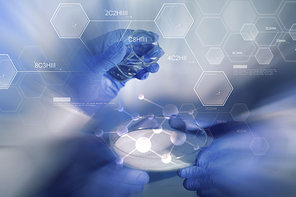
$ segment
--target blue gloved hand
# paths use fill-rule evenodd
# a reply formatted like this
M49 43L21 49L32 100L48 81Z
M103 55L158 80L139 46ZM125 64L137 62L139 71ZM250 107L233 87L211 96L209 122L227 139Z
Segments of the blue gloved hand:
M291 194L291 188L284 180L280 181L282 175L279 168L281 162L276 162L281 154L269 151L267 155L254 155L250 147L254 137L251 132L240 133L236 132L238 128L248 131L248 127L243 123L240 124L234 123L235 126L230 126L227 124L222 124L212 127L213 133L217 133L221 132L226 134L214 140L210 146L201 150L196 159L196 165L178 171L178 175L182 178L184 178L183 186L187 189L193 191L197 191L197 195L201 197L214 197L218 196L233 197L238 196L242 197L257 196L277 196L284 193ZM272 133L270 128L266 127L261 129L264 131L269 131ZM264 143L255 145L259 148L262 145L264 149ZM279 174L275 173L279 169ZM273 146L277 143L273 142Z
M114 155L102 139L89 134L80 134L79 136L61 143L55 146L55 149L65 150L69 149L69 146L76 147L66 153L61 153L56 158L57 160L62 159L64 168L60 170L59 174L48 189L42 193L36 196L48 196L63 197L61 196L76 197L86 196L89 197L105 196L112 197L127 197L132 194L137 193L142 191L145 184L149 183L149 177L147 173L142 171L130 169L116 164Z
M85 48L80 49L73 59L70 66L72 71L79 72L73 75L68 85L68 88L72 97L72 101L76 102L91 103L96 104L89 107L80 107L85 113L90 114L94 113L104 105L114 98L115 98L119 90L124 86L126 82L119 82L111 78L107 73L112 68L122 61L122 60L126 54L126 46L121 42L132 34L134 30L127 29L129 30L120 29L108 33L87 42L88 49L84 47ZM142 80L146 79L149 75L149 73L154 73L159 70L159 66L156 62L141 70L133 77ZM156 39L158 39L158 35L151 32ZM165 53L161 50L161 56Z
M182 178L186 178L182 185L187 189L193 191L197 191L197 195L201 197L212 196L244 196L244 195L248 196L252 193L244 193L245 188L250 178L248 174L250 168L254 167L256 160L249 147L253 136L246 135L242 136L228 135L214 142L208 147L200 151L196 160L196 165L178 171L178 175Z

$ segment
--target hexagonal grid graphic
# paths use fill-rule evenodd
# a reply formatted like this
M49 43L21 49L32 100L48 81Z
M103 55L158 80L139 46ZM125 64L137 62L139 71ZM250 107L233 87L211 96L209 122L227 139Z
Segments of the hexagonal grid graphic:
M179 109L179 114L182 116L180 117L193 118L197 115L198 112L194 104L192 103L183 103Z
M289 33L286 33L281 39L281 41L278 46L277 45L279 51L286 62L296 62L296 41L293 41Z
M202 10L203 14L212 14L210 15L217 14L221 14L221 13L225 7L228 1L229 0L196 0L197 3L201 10Z
M217 112L201 112L197 113L197 114L195 118L199 125L203 128L208 128L212 126L218 114Z
M220 46L227 35L228 31L223 22L221 18L217 17L210 17L208 18L203 18L198 27L196 30L196 33L199 38L204 46Z
M4 54L0 54L0 89L7 89L9 88L17 73L17 70L14 65L9 56L10 55Z
M231 115L235 121L246 121L246 120L248 117L250 113L250 112L247 106L245 105L247 104L241 103L235 103L230 112Z
M40 125L46 114L46 112L42 104L39 100L27 100L23 102L23 104L19 110L19 115L21 118L24 124L27 125L35 126Z
M240 31L241 36L242 36L245 41L251 41L255 40L255 39L257 36L259 32L258 31L255 25L256 24L251 23L247 23L245 24L244 24Z
M255 44L251 41L245 41L239 33L232 33L234 34L230 34L225 43L223 47L224 51L226 55L230 60L232 62L247 62L254 53L256 49L256 48Z
M295 20L290 20L296 18L296 11L295 13L296 7L296 2L294 1L286 1L283 6L278 15L278 17L280 21L283 25L286 30L289 30L292 26L294 22L295 24Z
M66 81L70 75L70 73L66 72L45 72L43 73L42 74L42 75L45 80L47 84L52 85L64 85Z
M221 71L217 72L207 71L209 72L204 72L194 87L194 90L201 102L203 106L224 106L228 98L233 90L233 86L232 86L224 72Z
M283 0L277 0L273 1L269 0L251 0L251 2L253 5L258 14L271 15L276 13L280 6Z
M272 46L276 44L277 44L276 39L281 35L282 29L278 22L278 20L274 17L260 17L256 20L255 25L258 30L259 31L257 36L256 37L255 41L258 46Z
M289 32L290 35L294 42L295 40L296 42L296 23L294 23L290 29Z
M40 73L26 73L22 79L19 85L19 87L25 98L40 98L45 90L47 85L46 84L43 78Z
M249 1L231 1L226 7L224 11L223 12L223 17L224 21L228 27L230 31L239 31L243 25L243 24L248 23L254 23L254 20L255 22L257 16L255 11Z
M16 112L21 104L23 99L20 93L16 87L10 87L9 89L1 90L0 91L0 111L5 112Z
M80 38L90 21L87 15L82 7L80 3L60 3L58 7L50 20L51 23L56 32L60 38Z
M41 69L34 67L37 65L35 64L44 63L47 59L41 47L37 46L26 46L22 51L18 59L19 59L19 61L23 67L25 71L37 71Z
M161 9L157 15L154 21L158 28L164 38L184 38L191 27L194 21L194 20L184 3L164 3Z
M265 47L263 48L259 48L255 55L255 57L258 63L262 65L266 65L270 64L274 56L272 52L269 47Z
M255 137L251 143L250 145L250 149L251 149L254 155L265 155L270 147L269 143L267 141L264 137Z
M221 63L223 60L225 56L221 48L219 47L211 47L208 51L206 55L206 57L209 63L213 65L217 65L221 64Z

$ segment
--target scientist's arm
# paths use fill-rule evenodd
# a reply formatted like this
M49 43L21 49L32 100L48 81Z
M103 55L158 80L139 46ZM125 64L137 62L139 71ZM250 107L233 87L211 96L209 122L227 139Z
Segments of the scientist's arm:
M147 173L126 168L119 169L115 162L115 157L113 153L102 138L98 138L93 135L81 134L86 124L92 121L91 116L99 110L103 105L99 105L95 107L75 107L71 106L53 107L49 107L48 112L47 121L53 124L41 125L33 131L23 131L23 135L16 137L9 147L0 150L1 157L0 182L3 183L0 187L1 196L37 196L61 196L65 195L72 196L97 196L124 197L136 192L142 191L143 187L149 180ZM106 103L115 98L118 92L125 84L125 82L118 82L113 80L106 74L109 69L117 65L123 58L126 50L121 41L124 32L129 34L133 30L117 30L106 34L91 41L95 53L91 54L82 48L74 58L71 65L71 70L77 72L76 80L72 80L67 86L73 97L73 101ZM135 78L144 79L151 73L157 72L159 65L156 63L136 74ZM52 103L52 97L57 96L56 91L52 89L52 93L46 93L49 99L47 103ZM14 129L23 129L17 127Z
M244 197L255 196L295 196L296 192L295 185L296 181L295 177L296 171L294 166L295 154L295 143L296 138L294 133L295 127L295 121L291 121L291 117L295 117L295 110L285 110L275 111L275 113L270 112L266 114L261 113L251 119L249 125L253 132L239 133L236 132L237 128L234 126L232 129L228 127L227 134L215 139L211 145L200 152L197 157L195 165L181 170L177 173L180 177L185 179L183 184L185 188L192 191L196 191L198 196L203 197L226 196L224 197L240 196ZM218 133L223 131L223 124L215 128ZM276 105L270 107L274 109L278 109ZM268 144L262 139L262 135L266 140ZM262 153L267 149L266 155Z

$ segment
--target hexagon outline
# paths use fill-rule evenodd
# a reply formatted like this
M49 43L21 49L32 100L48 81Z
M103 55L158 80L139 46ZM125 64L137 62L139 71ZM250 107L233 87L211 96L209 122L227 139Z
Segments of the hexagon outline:
M227 5L223 10L223 14L221 15L222 21L223 19L226 23L227 29L231 32L236 32L240 30L238 29L231 29L233 28L228 25L226 21L229 21L225 19L225 13L228 13L225 11L228 5L229 7L231 4L232 3L242 2L251 3L248 1L230 1ZM249 21L251 22L254 22L255 21L257 17L256 11L253 6L254 5L250 4L251 8L254 12L254 13L256 16L255 16L253 21Z
M255 156L256 155L265 155L269 149L270 147L269 143L268 142L265 137L254 137L251 143L250 143L249 147ZM268 146L266 147L268 147L263 154L259 154L255 153L252 147L253 142L254 144L255 139L264 139L265 141Z
M38 48L39 48L45 59L44 61L46 62L47 60L47 58L44 52L40 46L25 46L20 54L18 58L18 60L20 63L20 64L25 71L27 71L20 58L21 58L22 55L26 48L32 47L33 49L33 47Z
M290 29L289 28L289 33L293 41L296 41L296 23L293 23ZM295 30L293 31L294 37L291 33L291 29L292 30L295 25Z
M250 112L246 104L244 103L235 103L230 111L230 115L232 116L233 120L238 121L246 121L246 120L248 117L250 113ZM236 118L232 113L232 111L236 105L245 105L245 106L248 111L249 112L245 112L248 114L246 118L243 120L237 120Z
M286 58L282 52L280 48L279 48L281 43L280 42L277 46L277 48L279 51L281 55L285 61L286 62L296 62L296 60L287 60ZM289 33L286 33L282 36L284 37Z
M47 85L46 81L44 79L40 73L25 73L21 80L19 85L21 85L22 82L26 75L33 74L37 74L42 78L40 79L44 82L45 86L41 93L39 97L27 97L23 91L22 88L19 87L19 88L22 93L24 97L25 98L30 99L35 98L33 99L40 98L41 98L46 89Z
M252 56L252 53L253 55L256 49L256 46L253 41L248 41L246 42L251 42L254 47L253 52L252 50L251 55L249 55L247 60L243 61L233 61L230 57L233 55L230 55L226 53L225 53L228 58L230 62L237 62L244 63L249 61ZM224 43L224 44L222 48L224 51L225 52L226 52L225 47L225 46L227 42L231 36L231 35L236 34L241 34L239 33L230 33L227 39Z
M189 11L186 5L184 4L186 3L164 3L161 8L160 10L156 16L154 20L154 22L164 38L185 38L188 32L192 26L194 22L194 20ZM187 29L183 36L165 36L160 27L157 23L157 19L161 16L164 9L166 5L166 4L173 5L183 5L187 11L189 16L192 20L191 23Z
M81 38L81 37L88 25L90 21L90 18L89 20L88 16L83 8L80 3L59 3L59 4L55 11L50 20L50 22L55 31L59 37L60 38L67 38L65 39L70 38L70 39L73 38ZM85 15L85 16L87 20L87 24L86 22L85 26L81 32L79 36L60 36L60 35L57 30L54 24L53 23L54 18L55 18L59 11L62 6L69 6L71 5L77 5L81 7L81 9Z
M285 61L286 62L296 62L296 60L287 60L283 53L282 52L280 48L279 48L281 43L280 42L277 46L277 48L281 55ZM289 33L285 33L283 37L284 37Z
M10 57L8 54L0 54L0 63L4 60L1 60L1 56L7 56L8 60L8 62L9 60L12 66L15 71L15 72L10 81L7 85L6 87L1 87L0 85L0 89L8 89L16 76L18 72L18 71L15 66Z
M234 88L233 87L228 78L224 72L225 71L204 71L198 80L193 88L194 91L198 97L203 106L224 106L232 92ZM207 74L204 73L222 73L226 79L231 89L224 101L222 105L208 105L204 104L204 103L199 95L196 90L196 89L199 85L200 81L202 81L203 77Z
M273 58L274 58L274 54L272 52L269 47L259 47L259 48L256 53L255 56L257 62L261 65L269 65ZM272 55L272 56L271 60L267 63L260 63L258 59L257 60L257 55L260 49L268 49Z
M182 103L182 104L179 108L179 113L185 113L188 111L183 111L181 110L184 105L192 105L194 107L194 111L196 109L195 105L192 103Z
M221 17L203 17L195 31L195 35L196 34L203 45L204 46L221 46L223 42L226 38L229 32L228 28L227 27ZM220 20L225 28L226 29L226 33L221 41L218 45L208 45L204 44L204 43L198 34L197 31L201 25L204 19L208 19L206 18L216 18L220 19Z
M25 103L26 102L32 101L39 102L41 106L41 107L44 111L44 115L43 116L38 124L27 124L20 113L20 111L18 111L18 114L24 124L24 125L31 126L36 126L41 125L42 122L46 116L47 113L45 109L40 100L27 100L23 102L22 107Z
M198 112L194 104L192 103L182 103L182 104L179 109L179 113L186 113L195 117L196 116ZM185 106L186 105L191 105L194 107L190 110L193 110L193 114L189 114L191 113L188 111L183 111L181 110L183 106Z
M256 38L259 32L255 24L256 23L244 23L242 27L239 32L244 40L247 41L254 41ZM247 25L252 25L253 27L254 28L255 28L257 32L255 36L254 37L253 34L251 39L247 39L243 36L244 32L243 34L243 28Z
M230 0L226 0L226 1L223 7L220 12L221 13L205 13L201 6L200 6L198 2L196 2L200 9L203 15L221 15L229 1Z
M206 56L206 58L211 65L220 65L223 60L224 60L225 56L225 55L222 50L221 47L212 47L207 51ZM211 49L217 49L221 51L223 55L223 57L220 63L210 63L212 62L208 59L208 55Z
M203 71L204 71L198 60L195 55L189 44L186 39L185 37L184 40L188 47L195 60L201 69Z
M286 1L286 3L285 1L283 5L282 5L280 10L277 15L280 22L286 31L287 30L288 30L285 26L282 20L281 19L280 14L282 13L283 9L287 3L296 3L295 1Z
M279 10L283 1L284 0L280 0L281 1L279 5L279 6L274 13L270 14L261 14L263 13L260 14L256 8L257 7L253 4L253 0L250 0L250 2L254 8L255 12L256 10L257 15L272 15L276 14ZM278 1L280 1L278 0L276 0Z
M11 88L15 88L19 94L21 98L21 100L18 105L18 107L14 110L2 110L0 107L0 111L5 112L17 112L21 105L24 99L23 99L22 95L19 91L17 87L12 86Z
M258 42L255 38L254 42L255 42L257 46L263 46L267 47L268 46L268 47L277 45L278 43L275 42L275 41L279 34L281 34L282 30L283 31L281 26L276 17L257 17L256 21L254 23L256 27L256 25L257 21L262 18L271 18L275 19L276 22L280 28L279 32L277 32L277 33L272 41L270 45L260 45L259 44ZM264 31L259 31L259 33L261 33ZM256 28L258 29L257 26Z

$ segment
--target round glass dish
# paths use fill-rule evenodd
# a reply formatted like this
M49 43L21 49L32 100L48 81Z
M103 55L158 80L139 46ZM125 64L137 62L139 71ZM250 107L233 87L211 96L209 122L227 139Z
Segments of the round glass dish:
M187 167L194 164L197 153L202 147L204 147L207 141L207 135L203 128L200 127L195 120L183 118L178 116L177 118L169 118L160 116L156 117L151 115L133 118L125 121L116 126L111 132L109 137L112 150L118 155L117 163L119 163L131 168L147 171L172 171Z

